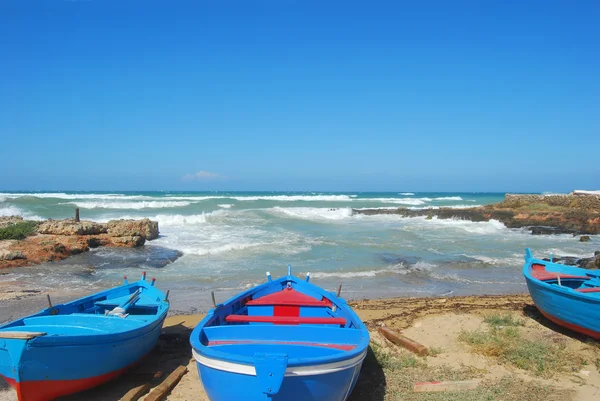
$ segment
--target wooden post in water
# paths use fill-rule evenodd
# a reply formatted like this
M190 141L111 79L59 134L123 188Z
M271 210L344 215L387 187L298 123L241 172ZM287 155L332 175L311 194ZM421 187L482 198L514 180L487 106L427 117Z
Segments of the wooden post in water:
M75 221L78 222L80 221L79 208L76 208L75 211Z

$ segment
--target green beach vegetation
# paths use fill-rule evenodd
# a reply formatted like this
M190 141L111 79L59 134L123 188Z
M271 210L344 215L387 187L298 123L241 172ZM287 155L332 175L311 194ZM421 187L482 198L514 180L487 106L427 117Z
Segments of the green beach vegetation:
M21 240L29 236L34 234L38 225L38 222L32 221L23 221L10 225L6 227L0 228L0 240Z
M384 376L378 384L377 375L373 375L367 380L361 379L349 400L356 401L361 400L361 386L368 386L373 399L379 399L375 394L380 394L384 400L421 401L563 401L573 400L573 391L553 387L524 380L513 375L506 376L496 381L484 380L486 371L464 366L456 368L445 365L437 366L428 366L424 357L417 357L404 350L391 351L372 342L363 370L371 372L381 370ZM449 381L469 380L475 378L482 379L481 383L476 389L464 391L423 393L414 391L414 384L418 382Z

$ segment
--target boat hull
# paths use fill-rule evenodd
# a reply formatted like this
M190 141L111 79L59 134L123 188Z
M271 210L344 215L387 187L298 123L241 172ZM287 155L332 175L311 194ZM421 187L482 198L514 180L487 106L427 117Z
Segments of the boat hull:
M568 288L559 288L544 283L537 280L526 277L529 291L534 303L540 312L550 320L559 325L574 331L600 340L600 298L595 299L588 295L577 293Z
M6 375L7 371L3 369L4 374L0 374L16 391L19 401L46 401L94 387L117 377L135 365L152 350L160 335L163 322L166 317L166 313L161 318L148 327L142 332L134 333L129 340L91 345L87 344L76 346L26 346L21 354L19 367L13 365L9 371L18 371L20 375ZM6 348L12 347L9 341L0 342L0 353L10 353Z
M206 392L211 401L231 401L235 400L256 401L263 401L267 400L278 401L345 401L353 389L359 375L364 356L362 355L354 361L341 361L341 365L346 366L339 369L330 366L323 368L316 366L298 367L295 372L293 367L289 367L277 394L268 395L264 393L257 375L233 372L229 366L229 371L221 370L207 366L196 359L199 376ZM315 374L310 374L311 370Z

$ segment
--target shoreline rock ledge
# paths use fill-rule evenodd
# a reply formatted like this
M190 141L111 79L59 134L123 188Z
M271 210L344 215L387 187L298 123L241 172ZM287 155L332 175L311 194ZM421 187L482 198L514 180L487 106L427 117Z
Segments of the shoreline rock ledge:
M26 266L51 261L61 260L71 255L78 254L100 246L117 247L136 247L143 246L147 240L157 239L159 234L158 222L146 218L138 220L112 220L106 223L101 223L84 220L78 221L74 219L56 220L51 219L41 222L24 220L18 216L10 216L8 217L0 217L0 228L18 227L19 224L27 223L34 226L32 232L25 239L8 239L0 240L0 268Z

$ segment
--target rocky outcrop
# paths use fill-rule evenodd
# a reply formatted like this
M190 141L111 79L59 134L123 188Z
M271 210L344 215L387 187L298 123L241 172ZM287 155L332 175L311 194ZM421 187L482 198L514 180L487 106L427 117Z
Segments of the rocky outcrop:
M158 226L158 222L149 220L148 218L138 220L112 220L107 223L107 233L113 237L141 237L147 240L157 239L159 234Z
M107 227L106 225L90 221L77 221L69 219L64 220L47 220L39 225L37 231L42 234L59 235L94 235L107 233Z
M100 246L119 247L138 247L144 245L145 241L157 238L159 233L157 222L148 219L134 220L116 220L105 223L98 223L90 221L77 221L72 219L64 220L48 220L37 224L32 235L20 240L6 240L0 241L0 268L21 266L61 260L69 256L81 253ZM21 217L0 218L0 223L7 227L24 221Z
M576 208L596 210L600 210L600 196L592 194L578 194L575 192L572 194L557 194L547 195L525 194L506 194L505 199L503 203L505 207L511 207L511 208L542 204L555 207Z
M26 258L22 252L18 251L1 250L0 253L0 260L5 260L10 261L18 259L26 259Z
M144 245L146 239L142 236L120 236L118 237L114 237L111 239L111 243L115 246L137 247L140 246Z
M569 256L555 256L552 260L553 262L571 266L575 266L587 269L600 269L600 251L596 251L593 257L585 258L581 258ZM549 258L544 258L543 260L549 261Z
M23 218L20 216L1 216L0 219L0 228L8 227L8 226L21 222L23 222Z
M352 213L369 215L378 214L396 214L406 217L426 216L428 218L436 217L442 219L452 218L469 220L477 222L494 219L500 221L509 228L529 228L532 234L540 235L559 234L585 235L600 234L600 196L592 195L519 195L507 194L504 201L496 204L464 209L441 208L435 209L410 210L405 208L391 209L354 209Z

